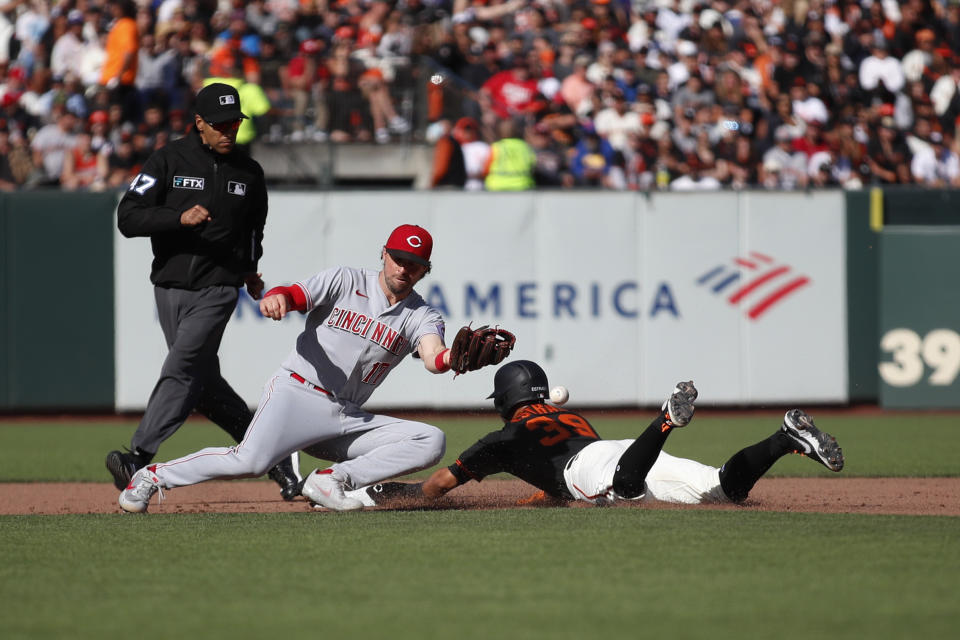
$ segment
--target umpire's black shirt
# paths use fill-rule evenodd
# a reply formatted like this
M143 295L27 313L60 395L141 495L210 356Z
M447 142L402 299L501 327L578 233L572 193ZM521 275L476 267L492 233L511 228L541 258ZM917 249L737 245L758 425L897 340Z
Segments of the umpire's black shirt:
M228 154L219 154L205 145L195 129L185 137L172 142L152 153L131 183L118 208L118 228L125 237L150 236L154 255L150 280L156 285L193 290L215 285L242 286L244 274L255 273L262 250L263 230L267 212L267 196L263 170L256 161L235 150ZM207 208L212 219L195 227L182 227L180 221L181 213L197 204Z

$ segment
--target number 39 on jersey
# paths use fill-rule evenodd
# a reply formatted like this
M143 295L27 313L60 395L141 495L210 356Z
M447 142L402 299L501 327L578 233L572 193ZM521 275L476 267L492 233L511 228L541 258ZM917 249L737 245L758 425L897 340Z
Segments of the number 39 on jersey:
M550 447L575 435L592 439L599 439L598 435L589 423L580 416L570 413L560 413L530 418L525 425L526 429L530 431L542 431L545 435L538 440L541 445Z

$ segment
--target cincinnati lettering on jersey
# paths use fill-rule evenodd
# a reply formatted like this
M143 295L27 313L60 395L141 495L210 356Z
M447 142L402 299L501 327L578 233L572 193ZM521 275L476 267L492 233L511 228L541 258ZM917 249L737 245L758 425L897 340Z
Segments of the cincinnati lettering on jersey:
M396 355L401 355L407 341L398 331L383 323L362 313L344 308L334 307L326 322L328 326L363 337L379 345L386 350Z

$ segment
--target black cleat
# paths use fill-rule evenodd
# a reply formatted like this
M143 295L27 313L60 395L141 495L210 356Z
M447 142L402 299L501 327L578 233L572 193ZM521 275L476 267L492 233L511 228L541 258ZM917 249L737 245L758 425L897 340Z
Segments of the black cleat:
M138 469L137 458L133 454L115 450L108 453L106 457L105 464L107 469L112 475L115 487L121 491L127 488L133 475Z
M810 458L818 462L834 472L840 472L844 466L844 458L842 450L833 436L818 429L810 416L800 409L795 409L786 412L781 430L797 445L795 452Z
M296 488L296 495L302 495L302 490L303 486L306 481L306 478L303 478L297 483Z
M678 382L670 397L664 404L663 409L668 424L674 427L682 427L687 425L692 418L695 410L694 403L698 396L698 392L695 387L693 381Z
M383 482L368 486L364 490L368 497L376 504L382 504L389 501L400 498L416 498L423 497L421 489L421 483Z
M299 457L297 451L290 456L286 458L279 463L268 472L268 477L277 483L281 489L280 494L284 501L291 501L301 494L302 482L297 472L297 468L299 465Z

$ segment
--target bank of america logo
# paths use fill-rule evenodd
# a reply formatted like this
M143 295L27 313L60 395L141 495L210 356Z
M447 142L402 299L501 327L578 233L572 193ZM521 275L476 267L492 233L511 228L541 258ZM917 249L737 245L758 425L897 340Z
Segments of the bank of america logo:
M789 265L777 264L774 258L758 252L750 252L749 257L737 257L732 259L733 265L720 265L697 278L697 284L706 287L713 293L719 296L723 296L730 305L742 308L746 316L752 320L757 320L772 308L811 282L809 277L795 272Z

